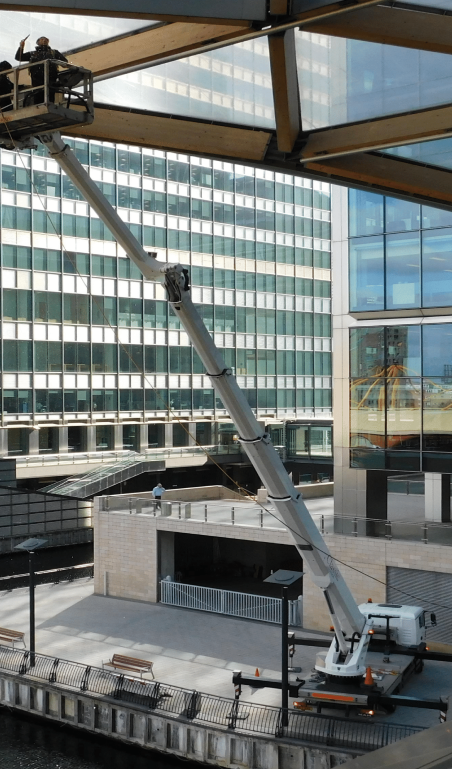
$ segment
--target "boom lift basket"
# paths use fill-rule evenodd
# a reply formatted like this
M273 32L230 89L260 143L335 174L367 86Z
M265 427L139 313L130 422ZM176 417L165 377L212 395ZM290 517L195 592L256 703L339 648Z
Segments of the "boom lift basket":
M46 60L24 65L0 72L11 80L14 86L11 94L0 96L0 145L10 149L27 142L31 137L46 133L62 130L71 126L92 123L94 118L93 101L92 73L85 68L54 60ZM36 67L41 67L43 84L32 85L29 71ZM49 77L57 65L58 73L56 78Z

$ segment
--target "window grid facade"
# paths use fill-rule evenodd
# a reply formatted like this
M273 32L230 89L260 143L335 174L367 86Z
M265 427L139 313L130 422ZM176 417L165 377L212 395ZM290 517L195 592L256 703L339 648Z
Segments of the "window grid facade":
M350 329L350 439L351 467L399 471L450 472L452 445L452 426L450 420L452 397L452 326L450 319L452 279L452 215L448 212L417 204L353 190L349 192L350 310L358 318L358 326ZM425 315L422 324L411 316Z
M112 144L67 140L138 240L164 260L181 262L190 268L194 300L257 415L291 418L331 415L330 186L307 180L199 158ZM55 162L40 153L0 151L2 220L1 255L2 283L2 426L15 422L77 420L82 424L101 419L149 421L167 416L169 408L178 416L215 418L226 413L220 400L216 398L200 361L167 304L162 286L145 281Z

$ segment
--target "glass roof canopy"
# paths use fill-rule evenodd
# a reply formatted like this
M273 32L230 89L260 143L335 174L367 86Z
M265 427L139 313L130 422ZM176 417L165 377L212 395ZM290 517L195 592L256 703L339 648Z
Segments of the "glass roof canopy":
M452 169L452 67L452 0L381 4L372 0L360 0L351 7L320 0L310 4L303 0L232 0L226 5L218 0L189 0L190 16L181 0L147 0L145 13L139 0L117 0L110 16L95 16L101 11L100 0L46 0L46 14L21 12L22 0L8 0L18 11L4 10L0 1L0 19L3 23L0 55L11 62L20 39L30 33L29 46L43 34L74 63L92 69L95 81L96 119L91 127L76 130L83 136L215 157L314 177L420 199L446 207L452 207L452 187L449 176Z

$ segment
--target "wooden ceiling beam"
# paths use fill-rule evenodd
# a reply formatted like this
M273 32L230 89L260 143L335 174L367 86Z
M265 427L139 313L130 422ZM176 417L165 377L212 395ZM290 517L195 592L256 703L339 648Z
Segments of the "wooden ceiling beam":
M277 142L278 150L285 152L291 152L301 130L300 103L295 42L295 31L291 29L279 35L273 35L269 37L269 51L275 114Z
M313 131L305 135L305 143L298 158L304 163L368 151L376 151L392 147L445 138L452 136L452 105L448 105L370 120Z
M102 75L149 62L149 64L162 57L174 55L180 53L181 57L195 53L197 49L208 43L218 42L223 40L227 43L240 35L247 28L243 27L238 28L225 25L172 23L148 28L142 32L136 32L112 41L93 45L69 55L70 62L84 67L92 71L94 76Z
M452 171L433 167L383 154L364 153L364 154L331 159L308 164L304 167L308 173L331 182L364 189L422 202L432 206L452 210Z
M393 7L379 5L351 11L343 15L329 18L305 26L306 31L338 37L441 53L452 54L452 15L418 11L414 5L413 10L409 10Z
M226 157L233 161L259 162L263 160L272 135L270 131L231 126L142 112L117 109L96 104L94 124L65 130L65 134L91 139L123 143L164 150L207 156Z

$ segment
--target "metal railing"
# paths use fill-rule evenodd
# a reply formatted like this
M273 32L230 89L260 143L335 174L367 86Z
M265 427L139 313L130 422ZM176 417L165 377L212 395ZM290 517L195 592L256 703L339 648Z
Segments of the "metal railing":
M13 89L11 95L11 107L15 110L36 104L47 104L62 100L67 109L71 107L72 103L77 106L83 106L89 113L93 113L92 73L87 69L58 60L48 59L37 62L29 62L1 72L13 81ZM28 72L31 76L32 84L26 83Z
M287 738L324 745L367 751L375 750L422 731L423 727L374 722L360 722L350 719L303 713L290 709L288 727L282 727L281 709L216 696L161 683L108 672L100 668L35 653L35 666L30 668L30 652L0 645L0 669L17 675L22 679L47 683L81 692L87 695L96 695L130 704L146 711L155 711L174 718L182 718L202 724L208 724L243 733L260 734Z
M282 618L282 600L278 598L187 584L162 580L160 584L160 603L186 608L273 623L281 624ZM299 610L299 600L289 601L289 625L294 626L302 626L302 621Z
M182 502L162 499L161 507L157 507L152 497L105 496L100 498L100 507L102 511L121 512L178 518L188 518L210 524L229 525L278 530L285 528L278 513L268 501L262 506L252 500L236 501ZM332 514L312 514L312 518L322 534L338 534L347 536L407 540L448 546L452 546L452 523L442 523L425 520L386 520L355 517L336 516Z
M71 582L78 579L87 578L93 578L94 574L94 563L40 571L35 572L35 585L48 584L56 584L67 581ZM19 588L29 586L30 575L28 574L12 575L0 578L0 591L8 591Z
M131 450L82 452L58 453L47 455L37 455L15 456L17 466L24 466L71 465L91 463L112 463L126 459L145 461L188 457L201 455L226 456L238 455L242 452L240 445L213 445L203 447L193 446L150 449L140 453Z

